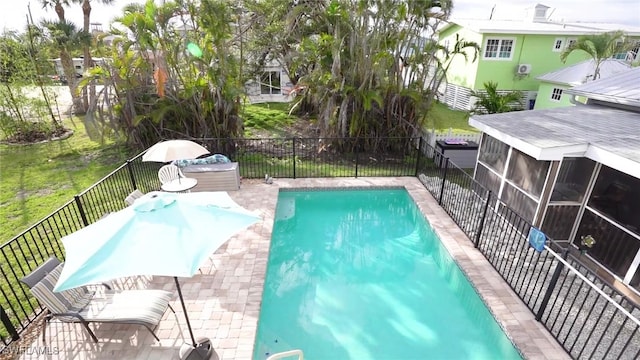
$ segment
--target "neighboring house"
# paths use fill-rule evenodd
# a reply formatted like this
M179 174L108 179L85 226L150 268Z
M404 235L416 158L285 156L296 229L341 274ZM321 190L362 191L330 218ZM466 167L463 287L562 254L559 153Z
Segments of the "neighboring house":
M619 30L624 31L630 38L639 40L637 47L631 51L615 55L614 58L629 61L635 61L640 59L638 52L640 45L640 27L599 23L569 23L550 20L550 8L537 3L528 19L519 21L503 20L452 20L445 26L438 30L439 44L450 49L454 46L458 34L462 40L476 42L482 47L477 61L471 64L471 57L466 61L461 55L454 58L447 73L447 83L443 101L454 109L469 110L473 108L473 101L471 97L471 90L483 90L483 83L490 81L498 82L498 90L509 91L519 90L523 92L525 109L533 109L540 82L536 77L588 59L589 55L580 51L571 52L565 64L560 61L560 53L581 35L596 34Z
M542 109L566 106L572 106L572 95L564 94L567 89L592 81L595 68L595 61L591 59L543 75L536 78L540 83L535 104L534 109ZM604 79L610 76L630 69L631 65L625 61L614 59L606 59L600 66L600 79Z
M245 88L248 96L251 103L274 102L289 102L291 99L290 95L293 85L284 67L275 61L273 61L263 67L261 75L254 80L246 83Z
M84 58L74 58L72 59L76 74L77 77L82 77L84 73ZM55 70L58 76L62 78L65 77L64 70L60 58L56 58L49 61L53 62ZM105 62L103 58L96 57L92 59L93 65L101 65Z
M599 270L599 274L625 290L633 288L636 294L640 294L640 86L640 68L632 69L569 89L565 93L586 98L585 104L559 108L475 116L470 117L469 124L483 132L474 177L495 194L507 205L535 226L540 228L551 238L572 249L581 248L581 238L591 235L597 242L581 259ZM502 204L498 201L494 206L501 208Z

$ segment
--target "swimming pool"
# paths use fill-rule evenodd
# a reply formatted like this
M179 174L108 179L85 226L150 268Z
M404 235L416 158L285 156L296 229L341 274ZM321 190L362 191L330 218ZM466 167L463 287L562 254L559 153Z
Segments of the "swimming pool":
M380 190L363 190L281 191L278 200L253 358L264 359L270 354L293 349L301 349L307 359L521 359L520 355L499 326L464 275L441 244L405 189L384 189Z

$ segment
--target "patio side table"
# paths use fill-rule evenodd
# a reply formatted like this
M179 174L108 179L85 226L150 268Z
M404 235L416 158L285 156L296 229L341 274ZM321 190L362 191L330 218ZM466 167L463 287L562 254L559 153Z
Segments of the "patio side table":
M161 190L168 192L187 192L196 186L198 182L197 179L184 177L182 178L176 179L161 185Z

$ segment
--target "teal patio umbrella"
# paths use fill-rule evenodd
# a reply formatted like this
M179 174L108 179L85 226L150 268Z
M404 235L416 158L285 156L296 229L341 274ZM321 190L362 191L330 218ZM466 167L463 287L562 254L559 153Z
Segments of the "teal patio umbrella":
M131 206L110 215L61 239L66 253L64 267L54 291L60 291L90 284L94 284L124 277L145 275L174 277L180 299L185 315L194 350L200 352L199 346L203 346L203 339L196 342L189 320L177 277L192 277L212 254L234 234L256 222L259 217L238 205L224 192L202 192L181 194L154 192L141 197Z

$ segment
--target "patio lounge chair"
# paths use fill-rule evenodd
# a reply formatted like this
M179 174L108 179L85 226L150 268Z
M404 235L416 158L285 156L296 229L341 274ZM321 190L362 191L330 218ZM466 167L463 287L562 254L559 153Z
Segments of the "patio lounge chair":
M47 323L54 317L64 322L80 322L87 331L96 344L98 339L88 325L93 322L141 325L146 327L159 342L154 330L162 318L167 308L174 312L169 303L172 297L172 293L161 290L144 290L106 291L104 295L99 295L85 287L77 288L54 293L53 289L58 280L64 264L53 256L29 274L20 280L29 287L31 293L48 312L43 325L43 342L46 342L45 337ZM109 290L108 285L103 284Z
M127 205L132 205L136 200L144 195L140 190L136 189L127 196L124 200Z

